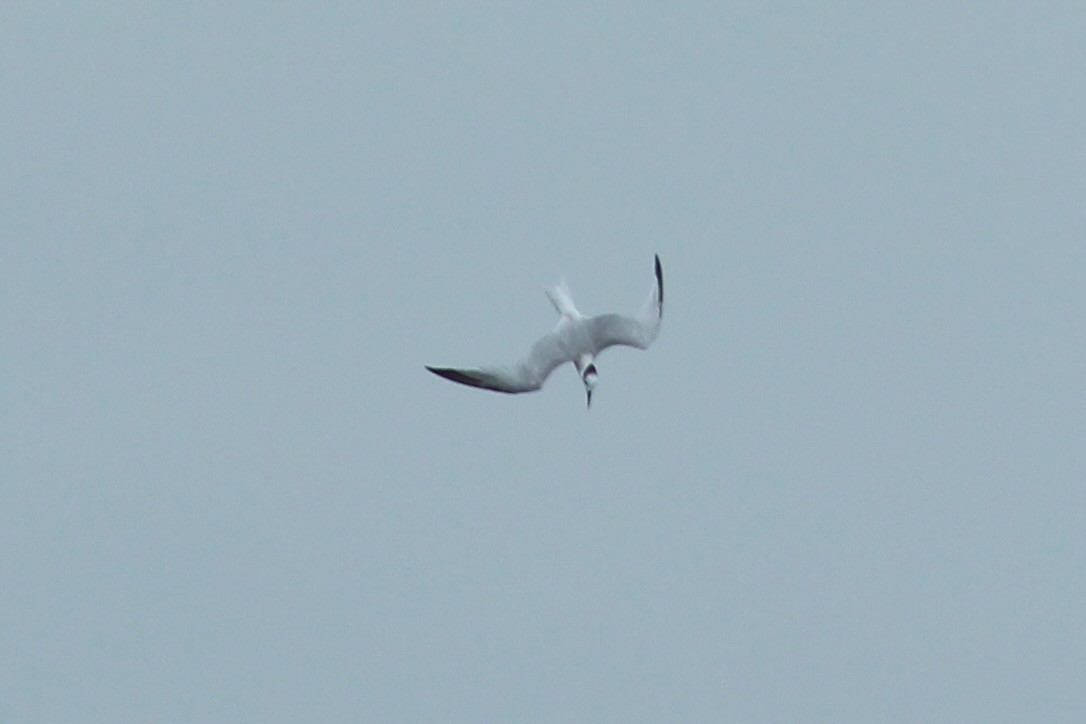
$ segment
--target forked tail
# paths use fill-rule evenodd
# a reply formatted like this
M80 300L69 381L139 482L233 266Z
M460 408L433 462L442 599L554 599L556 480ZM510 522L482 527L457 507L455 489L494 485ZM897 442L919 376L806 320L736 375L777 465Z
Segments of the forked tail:
M544 291L559 314L563 317L573 319L578 318L582 316L576 308L572 299L571 293L564 280L557 285Z

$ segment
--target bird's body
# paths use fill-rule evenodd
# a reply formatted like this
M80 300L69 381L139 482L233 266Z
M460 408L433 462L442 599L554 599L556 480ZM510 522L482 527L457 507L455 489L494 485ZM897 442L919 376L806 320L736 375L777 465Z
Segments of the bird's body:
M655 276L652 289L641 313L636 318L610 313L585 318L577 309L564 282L545 292L561 317L554 330L537 341L523 359L513 365L485 367L474 369L427 367L433 373L458 383L505 393L521 393L539 390L553 371L564 363L573 362L586 388L589 405L598 374L594 362L596 356L609 346L622 345L645 349L649 347L658 335L662 317L663 291L662 268L658 255L655 259Z

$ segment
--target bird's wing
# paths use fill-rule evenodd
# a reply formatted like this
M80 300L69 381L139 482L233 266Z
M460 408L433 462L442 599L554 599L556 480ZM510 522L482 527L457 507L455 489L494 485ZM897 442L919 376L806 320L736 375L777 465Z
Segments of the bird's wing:
M513 368L493 368L471 369L446 368L426 366L427 370L437 375L458 383L475 387L508 393L515 393L531 391L538 388L530 385L527 380L521 378Z
M557 334L552 332L539 339L532 347L526 357L515 365L500 367L487 367L472 369L425 367L435 374L455 382L484 389L513 394L539 390L551 372L563 363L571 361L572 357L566 352Z
M645 349L649 347L658 336L661 324L663 307L663 282L662 267L658 256L655 256L655 276L652 288L641 312L636 318L617 314L602 314L587 319L587 327L597 353L613 345L622 345Z

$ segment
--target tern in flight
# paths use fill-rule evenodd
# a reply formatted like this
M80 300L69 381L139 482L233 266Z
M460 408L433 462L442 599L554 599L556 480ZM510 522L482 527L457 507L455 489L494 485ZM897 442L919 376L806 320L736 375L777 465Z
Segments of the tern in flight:
M589 408L599 373L593 360L605 349L618 344L646 350L658 336L663 312L663 279L661 263L656 255L653 286L640 314L634 317L610 313L585 318L575 307L570 291L563 281L545 292L561 317L556 328L533 345L525 358L515 364L468 369L427 366L428 371L457 383L505 393L520 393L538 391L555 368L567 362L574 364L585 388Z

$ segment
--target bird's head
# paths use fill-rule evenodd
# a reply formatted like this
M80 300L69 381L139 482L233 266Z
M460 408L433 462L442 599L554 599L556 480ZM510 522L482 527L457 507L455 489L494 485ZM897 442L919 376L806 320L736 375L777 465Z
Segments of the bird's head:
M586 366L582 375L582 380L586 390L587 398L587 407L591 406L592 393L598 381L598 373L595 364L590 364Z

